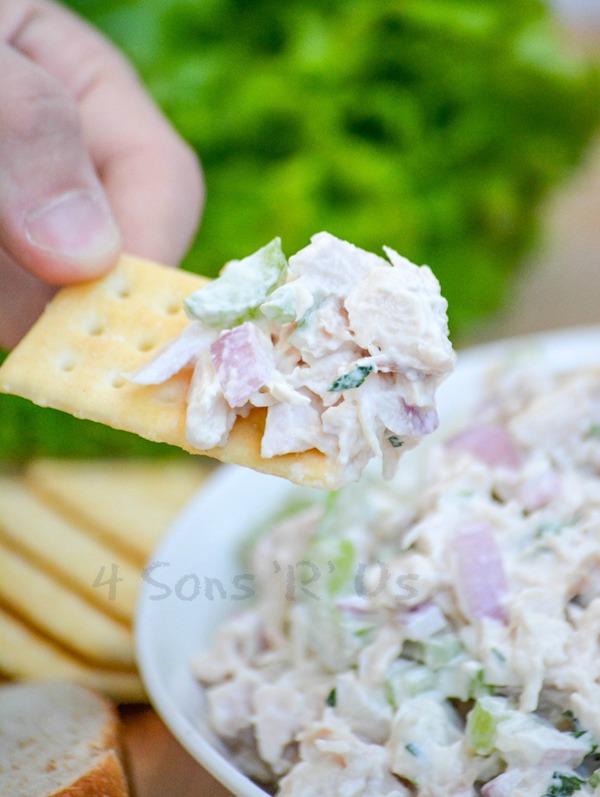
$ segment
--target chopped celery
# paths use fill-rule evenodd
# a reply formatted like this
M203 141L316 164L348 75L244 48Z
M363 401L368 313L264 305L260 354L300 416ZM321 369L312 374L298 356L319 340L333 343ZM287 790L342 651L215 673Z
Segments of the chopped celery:
M355 551L354 546L348 539L340 539L337 545L337 552L333 552L328 562L330 566L331 572L327 581L327 588L329 595L333 596L338 593L351 577L355 559Z
M424 661L427 666L434 671L443 668L462 654L464 649L458 637L453 634L445 634L441 636L433 636L429 638L425 644Z
M406 660L401 659L396 662L384 683L384 691L386 699L394 709L398 709L402 702L408 698L435 688L436 684L435 674L423 666Z
M304 559L315 563L323 576L327 594L330 598L338 595L351 580L353 575L356 555L355 548L346 533L358 511L356 491L351 493L347 490L336 490L326 494L323 506L323 512L315 532L305 550Z
M277 238L253 254L239 261L233 261L227 264L220 276L212 282L192 294L185 301L185 310L190 317L210 326L230 328L253 318L266 297L282 282L286 274L287 262L281 247L281 240Z
M267 319L282 324L295 322L297 313L296 306L295 293L291 284L284 284L274 290L260 306L260 310Z
M600 769L598 769L590 775L587 781L587 785L591 788L595 788L600 786Z
M453 699L457 699L464 702L471 698L469 688L473 678L473 662L469 660L461 661L454 660L450 666L444 667L436 671L436 687L439 693L446 698Z
M483 667L479 667L476 673L472 678L469 684L468 693L469 691L469 697L478 699L483 695L491 695L494 686L486 682L485 677L485 672Z
M498 722L508 717L509 713L506 702L503 698L493 697L483 697L477 701L474 707L468 714L466 728L466 735L468 740L475 752L481 755L489 755L494 748L494 741Z

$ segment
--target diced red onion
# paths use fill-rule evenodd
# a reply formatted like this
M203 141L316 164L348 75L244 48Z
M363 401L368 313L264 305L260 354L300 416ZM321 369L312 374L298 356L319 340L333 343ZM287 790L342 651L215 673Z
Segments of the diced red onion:
M466 451L490 466L502 465L511 468L517 468L521 462L521 456L514 444L507 430L500 426L494 425L488 425L469 429L459 434L446 443L448 449L458 451Z
M174 339L161 349L151 361L126 377L128 380L138 385L154 385L163 383L187 366L191 364L201 348L208 345L214 336L214 332L203 329L199 324L192 322Z
M252 323L248 322L223 332L210 347L211 357L218 380L226 400L232 408L244 406L251 395L265 385L274 374L274 365L272 357L267 353L265 344L260 338L261 333Z
M488 617L503 621L507 619L502 600L506 593L507 587L501 554L490 528L486 523L470 525L460 530L454 537L454 554L457 572L457 593L463 610L468 617L473 618Z
M368 600L359 596L348 596L335 602L335 608L342 614L351 617L362 617L373 616L377 614L377 609L370 604Z
M436 410L425 410L421 408L407 404L403 399L402 401L403 406L406 413L410 434L417 437L422 437L432 433L438 428L439 420Z

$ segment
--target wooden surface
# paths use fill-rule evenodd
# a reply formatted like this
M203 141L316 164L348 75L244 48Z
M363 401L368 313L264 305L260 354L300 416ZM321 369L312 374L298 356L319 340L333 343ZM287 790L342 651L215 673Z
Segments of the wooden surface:
M231 793L213 779L179 744L166 728L153 710L147 705L121 708L121 716L123 720L126 752L132 781L135 789L134 797L229 797Z
M600 324L600 140L572 180L552 197L544 212L545 228L543 239L537 251L531 255L509 301L494 321L485 327L472 342L569 326ZM184 751L149 706L123 709L125 740L137 797L229 797L230 793L221 786ZM581 33L589 50L592 39L595 51L600 52L600 30L593 38L586 29Z

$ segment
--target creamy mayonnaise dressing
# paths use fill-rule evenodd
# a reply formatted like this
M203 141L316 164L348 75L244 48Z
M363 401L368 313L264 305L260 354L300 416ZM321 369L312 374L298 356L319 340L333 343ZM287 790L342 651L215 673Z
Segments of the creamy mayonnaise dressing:
M268 525L254 547L247 570L255 575L258 599L220 628L212 649L197 656L191 668L206 690L208 720L241 768L260 782L275 784L280 797L312 797L317 794L447 797L553 797L600 794L600 507L600 372L584 371L552 376L529 368L495 376L485 400L462 431L428 449L421 487L403 495L400 483L363 479L361 484L293 509L285 519Z

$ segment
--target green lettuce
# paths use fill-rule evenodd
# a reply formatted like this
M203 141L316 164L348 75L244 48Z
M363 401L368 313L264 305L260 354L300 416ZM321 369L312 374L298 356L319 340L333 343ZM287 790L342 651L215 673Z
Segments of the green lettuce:
M368 0L254 0L67 0L67 4L114 40L129 57L152 94L176 128L201 156L207 182L207 204L203 223L183 266L213 277L235 252L252 252L278 234L289 253L306 245L311 234L323 229L373 252L387 243L415 262L432 265L448 301L452 336L457 343L510 296L511 279L536 237L541 202L579 160L598 125L600 106L599 71L562 47L547 4L539 0L416 0L372 2ZM40 410L0 396L0 458L7 462L39 453L160 453L166 449Z

